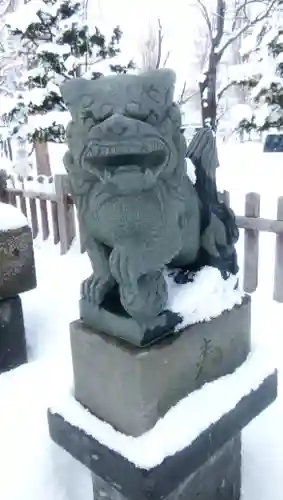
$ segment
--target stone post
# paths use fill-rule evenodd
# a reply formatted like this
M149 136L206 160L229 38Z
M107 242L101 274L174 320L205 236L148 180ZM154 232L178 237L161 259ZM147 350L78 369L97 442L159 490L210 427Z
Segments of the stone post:
M36 279L33 248L33 243L31 231L25 219L22 215L16 208L9 205L4 205L0 203L0 221L5 222L5 227L0 230L0 373L11 369L27 361L27 357L25 337L25 332L21 299L19 294L31 290L36 287ZM10 228L9 223L10 215L12 223ZM19 220L19 224L15 224L15 220Z

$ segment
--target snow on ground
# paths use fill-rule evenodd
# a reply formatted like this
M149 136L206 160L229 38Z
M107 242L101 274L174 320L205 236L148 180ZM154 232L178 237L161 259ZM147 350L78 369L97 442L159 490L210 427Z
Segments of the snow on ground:
M86 277L91 270L86 256L79 254L77 242L66 256L59 256L59 248L52 246L51 242L42 242L38 239L35 243L35 252L38 281L37 289L22 295L28 342L30 363L0 376L0 462L1 466L0 499L7 500L86 500L93 498L89 472L49 439L46 416L47 409L54 401L69 390L72 373L70 354L68 323L78 317L79 282ZM279 376L279 399L267 410L248 426L243 433L244 440L243 459L243 491L242 500L282 500L283 482L283 435L281 425L283 414L282 379L283 368L282 355L282 324L283 306L272 301L273 264L274 260L274 235L265 234L261 237L260 270L260 288L253 297L252 326L254 344L268 348L273 360L280 369ZM220 172L222 185L231 184L233 204L241 214L244 192L250 189L262 192L264 216L273 216L276 205L274 198L279 194L283 184L278 185L283 171L283 161L280 154L267 158L259 152L258 145L240 146L223 147L220 156L227 161L227 171ZM243 239L238 246L241 260Z
M218 170L218 185L220 189L224 188L231 192L231 204L237 215L244 215L244 197L247 192L258 192L261 196L261 208L265 218L273 218L276 214L276 209L277 197L283 196L283 155L280 153L263 153L263 144L260 142L246 142L241 144L237 141L229 141L228 143L219 145L219 154L220 166Z

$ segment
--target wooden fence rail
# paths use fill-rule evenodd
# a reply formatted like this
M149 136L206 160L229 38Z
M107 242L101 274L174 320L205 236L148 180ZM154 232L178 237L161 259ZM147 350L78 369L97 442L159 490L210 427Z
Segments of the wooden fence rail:
M61 254L66 254L70 248L76 236L76 213L74 204L70 193L67 175L56 175L52 180L53 192L36 189L22 189L8 185L3 201L7 201L20 209L27 217L31 225L34 239L40 234L44 241L51 237L54 244L59 244ZM246 292L251 293L257 289L258 285L259 259L259 232L267 232L276 234L276 246L274 276L274 301L283 302L283 196L278 199L276 220L260 218L260 195L256 193L247 193L245 201L245 216L235 216L239 228L244 230L244 253L243 276L243 287ZM218 194L220 199L230 206L230 196L228 192Z
M27 184L32 183L33 187L37 179L30 178L21 188L16 181L12 177L8 177L6 193L2 193L2 201L5 201L17 207L22 211L29 221L31 226L34 240L40 233L44 241L51 237L55 245L59 243L61 254L66 254L70 248L76 235L75 222L75 210L73 201L69 193L67 178L64 174L56 175L54 179L49 179L45 184L50 188L46 191L44 191L43 175L40 179L35 189L29 188Z

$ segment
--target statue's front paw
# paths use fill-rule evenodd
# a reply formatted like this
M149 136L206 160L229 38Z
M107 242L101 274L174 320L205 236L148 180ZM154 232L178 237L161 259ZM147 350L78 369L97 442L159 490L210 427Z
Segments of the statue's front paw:
M97 304L101 304L105 296L111 289L115 285L113 278L109 275L110 276L97 277L93 275L88 278L84 280L81 286L81 297L89 302L92 302Z

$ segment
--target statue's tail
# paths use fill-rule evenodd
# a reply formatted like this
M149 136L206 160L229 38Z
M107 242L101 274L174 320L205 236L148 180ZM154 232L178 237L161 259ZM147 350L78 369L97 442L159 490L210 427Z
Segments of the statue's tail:
M194 135L189 145L186 156L191 160L195 167L196 179L195 187L201 204L201 247L199 257L199 266L210 265L219 268L224 277L229 273L236 274L238 271L237 258L234 246L238 239L239 233L236 223L234 214L230 208L218 199L216 179L216 169L219 165L215 135L212 130L205 128L201 128Z

